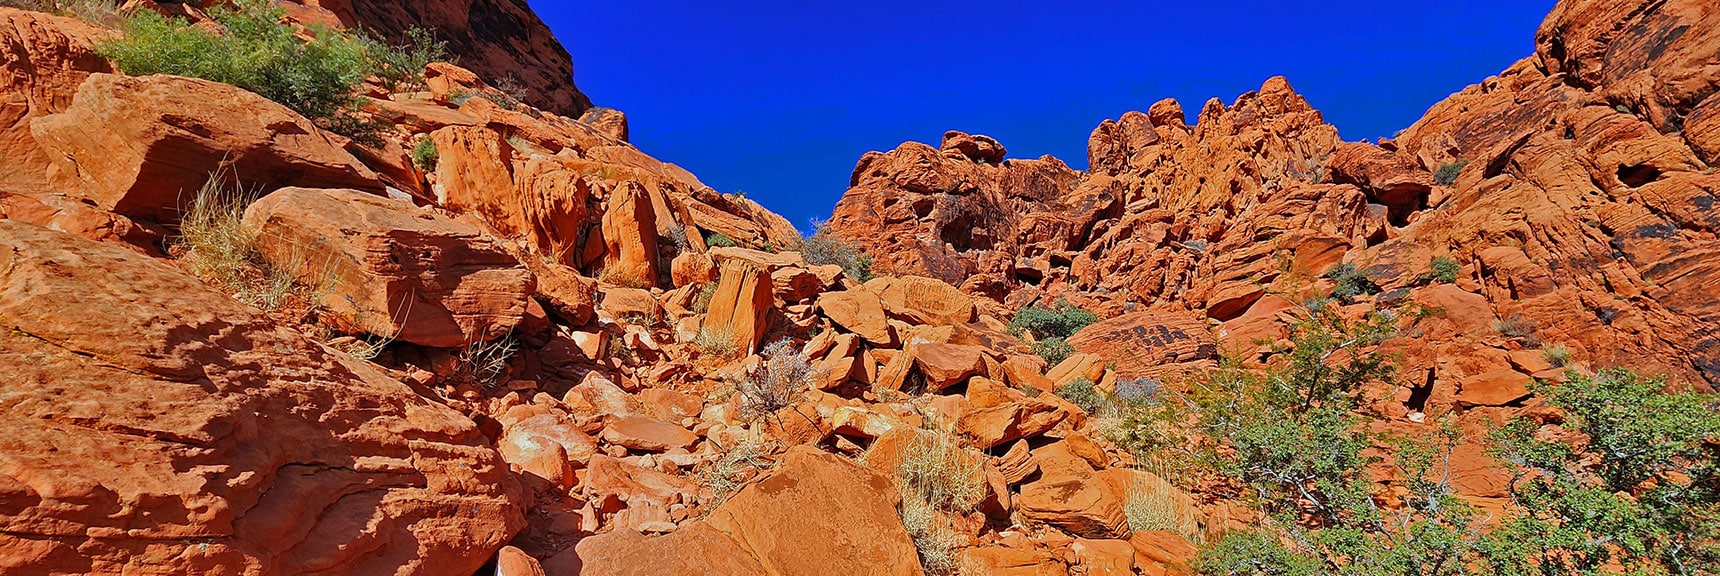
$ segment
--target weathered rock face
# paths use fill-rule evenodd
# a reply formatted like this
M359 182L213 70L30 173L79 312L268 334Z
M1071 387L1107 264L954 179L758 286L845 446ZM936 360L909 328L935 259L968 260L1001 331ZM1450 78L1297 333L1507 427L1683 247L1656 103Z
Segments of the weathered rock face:
M50 182L83 195L99 207L122 215L174 222L215 171L246 190L269 191L286 186L348 188L381 191L377 175L302 116L261 96L224 84L172 76L130 77L98 73L84 80L66 111L30 121L32 133L52 163L47 173Z
M49 157L36 143L30 129L31 119L60 112L70 106L79 85L92 73L111 72L110 65L92 51L93 41L110 32L76 19L0 7L0 150L5 150L5 158L0 160L0 191L37 192L46 188L45 172L50 162Z
M416 27L434 31L438 39L448 42L448 50L463 66L476 72L493 84L513 77L523 92L521 100L537 108L576 119L593 106L590 101L573 83L574 69L571 56L524 0L454 0L434 2L411 2L399 0L300 0L305 4L320 6L331 11L347 26L374 31L390 41L400 42L408 29Z
M290 267L305 285L326 287L323 304L362 332L434 347L458 347L491 340L510 331L520 322L535 285L533 274L475 227L403 202L348 190L285 188L258 200L245 211L245 225L257 233L259 249L274 265Z
M1013 307L1064 296L1109 317L1134 307L1199 311L1250 338L1271 337L1274 312L1331 290L1320 276L1340 261L1356 265L1387 291L1423 285L1434 257L1452 257L1461 269L1460 289L1485 299L1485 310L1466 303L1465 317L1527 318L1540 341L1564 343L1599 365L1627 364L1706 388L1720 384L1720 303L1711 287L1720 281L1720 219L1712 208L1720 181L1709 163L1720 159L1720 31L1709 24L1720 9L1701 1L1598 0L1561 2L1537 34L1537 53L1485 82L1453 95L1392 141L1348 144L1280 77L1228 105L1209 100L1191 127L1178 103L1166 100L1100 125L1089 139L1089 173L1045 171L1048 160L1002 160L990 140L951 133L940 151L915 143L863 157L830 225L837 235L862 245L887 272L929 275ZM1468 330L1420 339L1442 349L1513 351L1519 346ZM1481 369L1430 370L1447 391ZM1263 301L1274 311L1250 312Z
M825 574L869 574L910 576L922 573L917 553L895 511L899 499L889 479L835 456L803 446L791 449L774 472L759 483L748 486L711 514L709 525L732 538L761 563L768 574L790 576Z
M769 315L772 305L772 290L769 276L759 267L741 261L728 261L723 265L715 291L706 314L703 328L715 336L732 338L736 347L747 353L757 350L768 328Z
M0 572L23 574L472 574L523 525L517 483L470 419L421 397L371 365L345 358L231 300L171 266L126 250L15 222L0 221L0 324L0 376L9 384L0 429Z

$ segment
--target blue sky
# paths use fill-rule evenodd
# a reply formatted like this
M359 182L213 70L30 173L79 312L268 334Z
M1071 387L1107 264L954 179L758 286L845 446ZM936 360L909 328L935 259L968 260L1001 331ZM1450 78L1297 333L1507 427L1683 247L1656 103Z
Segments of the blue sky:
M595 103L628 112L633 142L650 155L685 166L718 191L741 191L804 228L809 218L826 216L845 188L855 163L867 150L888 150L909 139L936 144L946 129L996 136L1014 157L1057 156L1078 169L1085 168L1086 137L1097 124L1166 97L1179 99L1192 120L1204 100L1216 96L1228 103L1273 75L1284 75L1350 141L1388 136L1419 118L1431 104L1532 54L1534 31L1555 0L1453 0L1437 3L1390 0L1167 1L879 0L868 2L785 1L707 2L648 0L577 2L530 0L574 57L576 83Z

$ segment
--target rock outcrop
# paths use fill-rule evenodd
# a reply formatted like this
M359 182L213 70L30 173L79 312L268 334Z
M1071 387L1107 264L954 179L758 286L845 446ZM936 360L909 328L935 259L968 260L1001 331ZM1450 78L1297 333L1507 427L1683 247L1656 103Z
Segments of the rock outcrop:
M140 78L96 73L83 81L70 105L60 113L31 120L31 131L50 161L48 181L82 195L99 207L122 215L175 223L206 181L218 176L230 187L267 192L289 185L382 191L376 174L303 116L258 95L227 85L203 80L161 75Z
M8 384L0 441L0 570L10 574L171 574L224 572L242 574L470 574L523 526L516 483L471 420L418 394L372 365L346 358L204 286L172 266L131 251L16 222L0 221L0 325L0 375Z
M535 285L533 274L476 227L407 203L351 190L286 188L257 200L246 210L244 224L258 235L259 251L276 266L292 269L300 283L322 289L321 304L364 333L434 347L454 348L485 342L503 336L520 323Z

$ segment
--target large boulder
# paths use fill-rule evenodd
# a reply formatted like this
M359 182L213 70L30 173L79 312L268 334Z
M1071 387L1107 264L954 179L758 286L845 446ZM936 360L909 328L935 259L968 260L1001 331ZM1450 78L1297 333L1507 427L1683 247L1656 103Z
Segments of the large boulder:
M584 574L599 574L607 576L764 576L768 574L755 558L736 544L733 539L704 522L694 522L682 526L672 533L658 537L647 537L637 531L618 530L581 539L577 545L549 559L544 566L549 576L578 576Z
M0 192L9 189L25 191L44 188L49 157L37 144L30 127L31 119L60 112L70 105L79 85L92 73L108 72L112 69L92 48L96 40L112 32L75 18L55 16L39 12L0 8L0 149L5 151L8 160L0 163Z
M754 556L771 576L809 576L827 574L868 574L886 576L914 576L922 573L917 553L896 511L900 499L890 479L838 457L805 446L792 447L768 477L741 490L714 511L707 520L712 527L734 539L740 547Z
M503 336L520 322L534 288L534 276L512 256L476 227L403 202L350 190L286 188L258 200L246 210L244 223L257 233L259 249L273 264L297 268L297 278L309 285L325 287L322 304L364 332L432 347L458 347Z
M60 113L31 120L31 131L51 161L49 181L82 194L98 207L128 216L167 222L176 220L214 172L242 189L270 191L289 186L382 190L376 175L306 118L280 104L233 86L204 80L162 75L144 77L92 74L81 84L71 105Z
M1213 359L1218 355L1217 342L1203 320L1195 315L1179 312L1144 311L1126 314L1090 325L1069 338L1069 343L1079 352L1093 354L1115 361L1118 374L1122 376L1155 375L1161 365Z
M373 365L340 355L209 288L171 265L119 248L16 222L0 221L0 325L0 371L8 400L0 406L0 556L0 572L11 574L316 574L471 575L523 526L519 485L472 421L417 394Z
M628 182L617 188L606 201L607 209L602 218L602 230L607 252L604 270L604 279L612 283L633 287L651 287L656 285L658 269L657 222L658 218L649 196L638 183Z
M707 309L703 327L712 334L730 337L739 349L747 354L757 350L768 328L769 314L773 305L771 278L763 269L743 261L731 260L723 263L714 293Z

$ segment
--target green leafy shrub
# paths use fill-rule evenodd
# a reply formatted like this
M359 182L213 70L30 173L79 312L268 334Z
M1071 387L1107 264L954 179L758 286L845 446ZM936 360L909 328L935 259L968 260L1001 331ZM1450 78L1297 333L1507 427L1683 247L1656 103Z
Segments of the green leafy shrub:
M1438 167L1434 172L1433 179L1436 184L1444 186L1449 186L1455 183L1461 174L1467 162L1461 160L1454 162L1445 164Z
M704 238L708 247L735 247L739 245L731 238L723 234L715 232L706 232Z
M1367 270L1359 268L1351 263L1341 263L1332 267L1324 276L1336 283L1330 295L1344 304L1353 303L1356 297L1368 294L1377 294L1382 290L1373 280Z
M426 67L434 62L447 61L447 42L436 39L433 32L419 27L411 27L405 31L404 42L391 45L374 39L368 51L374 66L372 71L384 87L391 92L400 92L424 87Z
M1460 262L1448 256L1439 256L1432 259L1429 264L1429 269L1419 277L1424 283L1433 283L1450 284L1456 281L1461 268Z
M411 32L412 46L404 49L390 48L370 39L321 26L310 26L311 39L305 40L281 20L285 9L264 0L236 0L233 7L217 6L209 13L222 32L218 33L148 10L138 10L123 22L124 35L98 43L95 50L128 75L170 74L204 79L233 85L287 106L337 133L363 138L375 125L352 117L358 103L357 90L365 79L375 72L387 83L399 85L422 75L422 66L411 69L417 62L439 58L443 44L428 40L428 32Z
M1097 414L1105 402L1105 397L1098 391L1094 382L1085 378L1079 378L1057 388L1055 392L1059 397L1079 407L1090 414Z
M815 221L815 232L803 238L800 250L804 259L811 265L839 265L848 277L861 283L872 279L871 258L852 243L838 237L829 231L827 223Z
M1065 340L1076 332L1098 320L1097 315L1064 301L1059 301L1048 309L1033 305L1023 308L1014 315L1009 326L1009 332L1016 335L1031 334L1036 341L1034 348L1036 352L1054 366L1074 353L1074 348Z
M410 154L414 165L420 169L427 172L435 169L439 155L438 147L430 137L426 136L417 141Z

